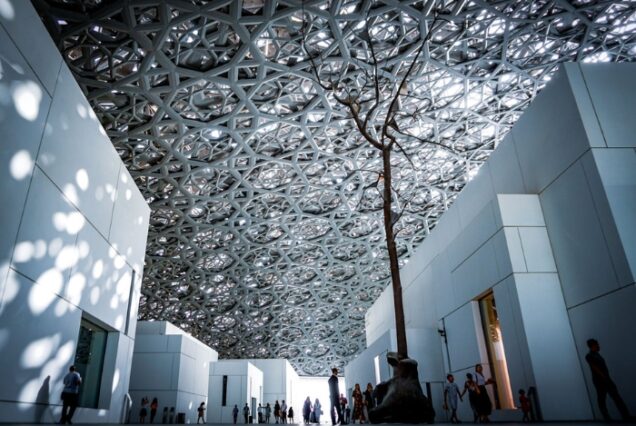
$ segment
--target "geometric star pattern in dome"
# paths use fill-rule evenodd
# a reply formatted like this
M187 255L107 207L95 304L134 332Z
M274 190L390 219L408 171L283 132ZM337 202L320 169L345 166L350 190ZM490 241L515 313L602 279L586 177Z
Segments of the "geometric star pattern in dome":
M381 167L380 154L362 139L343 107L316 83L307 51L316 53L319 74L326 79L338 72L339 78L369 62L369 41L376 45L388 80L400 78L437 13L444 20L431 38L411 79L404 111L425 106L425 114L414 118L410 128L419 139L405 147L411 160L396 155L394 167L397 184L410 201L396 228L401 263L405 262L561 64L566 61L632 61L636 55L636 2L598 1L357 1L169 0L163 1L33 0L87 98L151 208L151 216L139 318L168 320L218 350L222 358L287 357L301 375L326 375L331 366L343 366L365 347L365 313L388 283L389 271L384 237L381 199L372 186Z

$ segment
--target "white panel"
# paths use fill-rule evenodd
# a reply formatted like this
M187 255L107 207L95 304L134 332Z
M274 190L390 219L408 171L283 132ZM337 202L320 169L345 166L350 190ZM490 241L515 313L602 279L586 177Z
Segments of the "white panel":
M526 192L513 139L513 134L510 132L492 153L488 160L489 169L495 194L521 194Z
M121 167L112 219L109 232L109 242L122 254L138 273L142 273L143 269L149 220L149 207L140 193L128 171L125 167Z
M476 331L481 328L481 324L475 323L472 302L464 305L456 311L444 318L450 361L450 366L451 372L473 367L481 358L478 343Z
M153 335L137 334L135 341L134 347L135 353L153 353L158 352L163 353L168 352L168 336L157 336Z
M596 112L592 103L588 89L581 70L581 63L566 63L561 65L567 74L582 122L587 134L590 146L595 147L606 147L606 142L600 126ZM587 68L591 65L583 65Z
M495 196L495 195L487 163L482 165L476 176L468 183L457 198L454 204L458 210L460 222L463 227L466 227L473 219Z
M0 389L0 400L27 402L59 403L59 398L62 388L62 380L74 358L81 316L81 312L55 294L44 284L36 284L11 270L7 282L7 286L0 310L0 351L2 358L0 365L0 375L2 382Z
M559 280L557 274L514 274L516 286L537 388L541 394L541 407L544 417L551 420L578 420L589 419L591 415L589 403L586 393L581 367L579 363L566 309L562 295ZM568 401L565 405L561 399L564 395L568 395Z
M475 215L471 222L462 227L462 232L449 244L447 250L450 269L454 269L473 253L490 238L495 234L498 228L493 211L492 203L488 203L482 210Z
M544 227L519 227L518 229L525 258L525 262L527 266L528 272L557 272L546 228Z
M132 270L125 262L123 258L117 254L103 237L95 230L91 224L87 223L78 235L77 245L81 259L72 271L70 283L66 290L66 297L73 303L110 326L120 331L124 331L132 278Z
M455 299L454 295L450 271L445 251L435 258L432 264L432 268L433 274L432 278L433 286L433 298L427 298L426 303L427 309L430 309L430 305L433 305L433 309L436 313L436 319L442 318L456 308L458 304Z
M531 194L506 194L497 196L501 218L503 226L545 226L541 204L538 196Z
M636 147L636 140L634 136L636 132L636 120L634 120L633 112L636 108L636 81L634 77L636 70L636 64L607 64L592 66L583 66L582 71L597 115L608 147Z
M636 398L633 398L633 384L636 380L636 370L633 365L636 354L636 341L633 337L633 329L631 325L636 324L636 287L632 285L569 310L570 321L574 338L578 348L579 358L590 390L592 402L596 400L596 396L591 378L589 366L585 360L585 356L588 351L586 344L587 339L594 338L599 341L601 348L601 354L606 362L612 378L617 385L632 414L636 412ZM611 401L607 405L614 419L621 418ZM603 417L598 412L597 405L593 404L599 418Z
M403 297L406 327L411 328L432 327L436 322L436 313L434 306L430 299L433 291L432 263L418 276L414 284L407 287L403 288ZM429 309L422 309L425 307Z
M175 365L175 358L177 355L170 353L140 353L135 350L131 369L130 390L174 390L176 385L172 380L172 375Z
M4 206L0 211L0 227L2 234L0 241L0 296L2 292L2 286L5 280L27 193L33 170L33 166L44 128L44 121L50 105L50 98L22 57L6 32L0 27L0 66L2 71L0 81L0 89L6 98L6 102L0 103L0 132L2 139L0 153L0 197Z
M506 227L496 235L499 237L503 237L505 241L505 248L499 245L497 245L498 257L498 263L502 276L507 276L510 268L511 268L511 272L526 272L527 268L524 255L518 228L516 227ZM500 242L498 238L495 238L496 245ZM505 254L498 254L504 252L505 250Z
M593 153L611 210L624 252L631 269L631 275L624 284L632 283L636 274L636 151L632 149L609 149L605 150L597 150ZM613 247L614 252L621 249Z
M551 81L534 100L512 129L515 144L526 188L530 193L539 193L590 147L587 138L567 77L565 73L558 73L555 79Z
M583 167L585 176L589 186L595 208L608 249L609 254L612 261L619 285L624 285L634 282L634 275L630 267L617 226L603 182L598 171L598 166L594 157L594 153L600 149L593 149L581 158L581 163ZM616 148L610 151L619 150L623 151L630 157L629 148L625 149Z
M48 178L36 167L30 189L18 235L16 247L13 258L13 267L20 272L35 281L41 281L48 284L51 291L63 296L65 286L69 279L71 268L79 260L79 254L75 245L77 234L85 224L85 219L76 209L65 200L63 196Z
M60 71L58 84L49 115L37 162L47 174L68 197L90 220L104 237L108 235L119 169L122 163L100 124L69 70L64 66Z
M55 87L58 72L62 62L62 57L32 5L30 1L20 0L4 0L4 9L9 8L12 13L0 13L0 23L11 36L14 41L49 94L53 94Z
M495 246L492 240L490 240L485 244L455 270L451 273L455 294L459 302L471 300L478 296L490 288L502 278L499 272L496 259Z
M541 202L548 231L566 302L569 307L575 305L617 288L616 277L588 186L581 165L577 163L557 179L541 196Z

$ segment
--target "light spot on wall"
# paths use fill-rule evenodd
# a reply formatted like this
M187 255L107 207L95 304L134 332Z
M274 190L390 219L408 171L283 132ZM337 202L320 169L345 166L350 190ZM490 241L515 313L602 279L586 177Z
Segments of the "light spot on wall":
M71 235L75 235L84 227L85 223L85 219L83 215L78 212L72 212L68 214L66 227L66 231Z
M13 7L13 6L9 0L0 0L0 16L1 16L5 19L9 20L13 20L15 16L15 11Z
M92 272L92 278L97 279L101 277L103 273L104 269L104 264L102 260L101 259L96 261L93 265Z
M120 269L124 267L125 265L125 260L123 256L119 255L117 255L114 260L114 265L116 269Z
M125 193L125 196L126 200L130 200L132 197L132 191L129 189L127 189Z
M79 256L77 248L74 246L65 246L60 252L56 258L55 263L56 268L60 270L64 270L72 267L77 263Z
M35 251L35 247L33 243L29 241L24 241L19 243L15 247L13 257L13 261L19 263L23 263L28 261L32 259L34 255Z
M114 373L113 380L112 388L111 392L113 392L114 393L116 389L119 384L120 376L120 370L117 368Z
M89 255L90 251L90 244L86 241L83 240L78 243L79 257L82 259L86 258Z
M62 290L63 282L63 278L62 274L59 270L51 268L43 273L38 279L36 284L33 285L29 293L28 300L28 305L34 315L38 315L45 311L56 299L56 295Z
M81 301L82 293L86 285L86 279L84 275L80 273L76 273L72 275L66 288L66 295L68 300L75 305L79 305Z
M74 185L70 184L68 184L64 186L63 192L66 197L73 203L77 205L78 205L79 201L79 198L76 190Z
M86 191L88 189L89 185L89 178L88 174L86 170L82 168L82 169L78 170L76 174L76 182L78 186L82 191Z
M16 110L20 116L29 121L33 121L38 118L40 102L42 98L42 90L35 82L31 81L16 83L12 89L12 97Z
M17 180L22 180L31 174L33 166L33 161L29 152L25 150L20 150L14 154L10 161L10 172L12 177Z
M50 257L55 257L63 247L63 242L61 238L55 238L49 243L48 252Z
M42 366L52 355L59 345L61 339L59 333L52 336L39 339L32 342L25 348L20 361L22 367L27 368L37 368Z
M81 118L86 118L87 116L87 111L86 107L80 104L79 103L76 107L76 110L77 112Z
M93 287L90 294L90 301L92 305L96 305L98 303L100 296L100 291L99 287Z

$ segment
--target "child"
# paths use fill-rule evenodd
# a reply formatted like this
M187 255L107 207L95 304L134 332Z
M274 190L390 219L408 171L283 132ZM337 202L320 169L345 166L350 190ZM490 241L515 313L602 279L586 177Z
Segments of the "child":
M447 410L450 406L451 412L451 423L460 423L457 417L458 396L461 401L462 397L459 389L456 383L454 383L454 376L448 373L447 378L448 383L445 385L444 394L444 409Z
M525 391L522 389L518 390L519 396L520 407L523 413L523 416L522 421L525 422L529 422L530 420L531 405L530 401L525 394Z
M201 403L197 410L198 412L198 416L197 423L198 425L200 420L202 422L200 423L205 423L204 416L205 408L205 404L206 403L202 402Z

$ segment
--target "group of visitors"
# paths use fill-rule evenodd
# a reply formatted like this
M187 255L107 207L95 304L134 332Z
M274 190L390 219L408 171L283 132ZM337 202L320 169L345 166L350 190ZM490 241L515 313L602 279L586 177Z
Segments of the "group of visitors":
M492 411L492 404L485 386L496 383L490 378L485 380L482 364L476 364L474 374L468 373L462 391L455 382L453 374L448 374L444 392L444 409L452 411L450 419L452 423L461 423L457 416L458 400L463 402L463 397L468 391L469 402L474 415L473 422L486 423L490 421L489 417ZM598 406L605 421L611 420L606 404L606 400L608 395L612 398L623 420L631 420L632 418L625 403L621 397L615 384L611 378L604 359L600 354L600 345L596 339L590 339L586 342L589 350L585 358L590 367L593 385L596 389ZM522 422L535 421L532 403L525 390L521 389L517 391L519 396L519 407L523 413Z
M363 393L360 386L357 382L352 392L353 411L351 409L345 396L339 392L338 376L338 368L332 368L332 375L328 381L330 393L330 413L332 425L341 424L355 423L357 421L361 424L368 421L369 417L369 411L376 406L376 400L372 384L368 383Z
M276 399L273 409L275 424L294 423L294 412L292 407L288 407L284 399L280 403ZM257 409L258 423L270 423L272 411L271 403L267 403L264 407L260 402ZM242 409L243 414L244 423L251 423L250 418L251 411L247 402ZM237 424L239 412L239 407L235 404L232 412L233 416L233 423Z
M141 406L139 414L139 423L146 423L146 418L148 414L148 408L150 408L150 423L154 423L154 419L155 419L158 407L158 400L155 396L151 403L147 397L143 397L141 401Z
M463 397L468 391L469 402L474 415L474 422L486 423L490 421L489 417L492 411L492 405L485 386L495 383L491 378L486 379L483 374L483 368L481 364L476 364L474 374L467 373L463 389L461 391L455 382L452 374L447 374L447 382L444 392L444 408L451 411L451 422L456 424L460 422L457 416L458 400L463 401Z
M322 407L320 403L318 398L316 398L314 403L312 406L311 400L308 395L304 403L302 412L303 416L303 420L305 424L314 423L320 423L320 417L322 413Z

